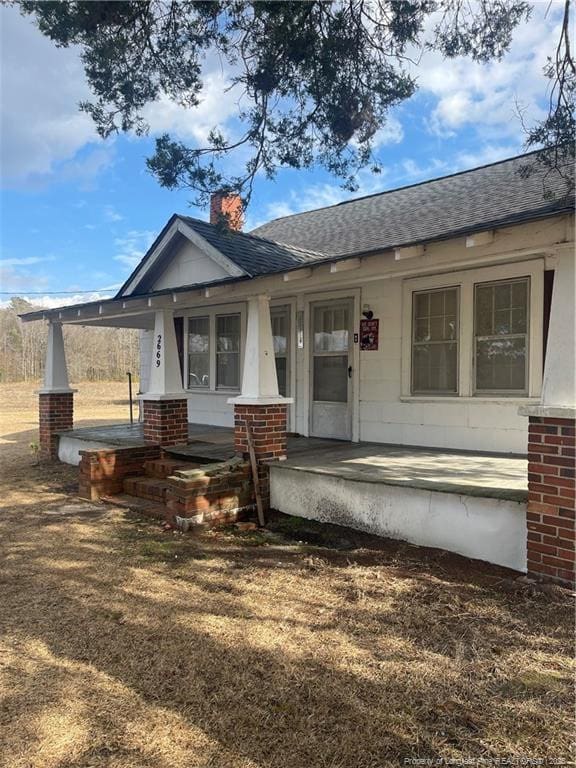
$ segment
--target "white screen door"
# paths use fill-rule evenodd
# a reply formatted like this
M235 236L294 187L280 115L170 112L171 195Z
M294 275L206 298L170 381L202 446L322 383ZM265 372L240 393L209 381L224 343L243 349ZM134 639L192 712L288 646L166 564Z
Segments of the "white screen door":
M353 310L353 300L340 300L313 304L311 315L311 397L310 432L312 436L347 440L351 440L352 404L352 332L351 325Z

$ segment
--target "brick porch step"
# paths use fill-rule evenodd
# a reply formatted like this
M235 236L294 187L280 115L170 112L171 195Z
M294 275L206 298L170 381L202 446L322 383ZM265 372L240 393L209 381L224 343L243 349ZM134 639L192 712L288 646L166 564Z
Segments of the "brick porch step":
M172 475L177 471L191 469L197 466L197 462L188 461L180 459L166 458L144 461L144 472L149 477L163 480Z
M166 488L169 486L166 480L156 478L144 475L140 476L126 478L123 483L123 490L125 494L147 500L163 504L166 497Z
M166 509L164 505L153 501L132 496L128 494L117 494L101 497L101 500L119 507L131 510L144 516L159 520L166 520Z

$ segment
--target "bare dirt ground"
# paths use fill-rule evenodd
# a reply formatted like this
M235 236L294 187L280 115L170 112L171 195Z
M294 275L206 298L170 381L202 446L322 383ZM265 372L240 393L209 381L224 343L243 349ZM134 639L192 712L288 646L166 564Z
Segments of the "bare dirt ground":
M28 445L36 439L36 404L31 385L0 386L1 511L0 516L0 765L6 768L374 768L420 760L538 758L557 765L570 761L573 614L570 594L558 588L544 590L518 583L508 572L435 551L281 519L267 532L185 535L170 533L136 515L75 498L76 469L55 465L36 465ZM124 385L82 385L76 398L78 419L86 425L120 420L127 417Z

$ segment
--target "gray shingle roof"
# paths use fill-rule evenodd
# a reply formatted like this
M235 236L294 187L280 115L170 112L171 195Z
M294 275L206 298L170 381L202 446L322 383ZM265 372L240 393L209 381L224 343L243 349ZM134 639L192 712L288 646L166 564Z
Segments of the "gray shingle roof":
M323 253L326 258L348 256L444 238L458 234L550 215L574 207L573 198L567 200L565 183L559 173L548 173L532 153L453 175L315 210L277 219L253 230L252 234L291 246ZM525 178L517 171L527 165L536 167L534 173Z
M309 250L287 245L261 237L257 237L247 233L228 231L201 220L185 216L178 216L184 221L215 248L244 270L250 276L254 276L286 270L325 258L324 254L310 252Z

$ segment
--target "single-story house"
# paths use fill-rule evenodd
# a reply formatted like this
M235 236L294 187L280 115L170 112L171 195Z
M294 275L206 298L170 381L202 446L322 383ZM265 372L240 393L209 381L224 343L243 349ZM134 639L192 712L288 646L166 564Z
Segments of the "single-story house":
M50 326L44 387L40 394L40 436L43 455L77 463L120 444L111 435L72 429L72 393L67 378L62 324L136 328L141 330L140 396L143 422L137 439L123 449L207 443L216 434L221 445L235 432L236 453L247 454L251 442L258 461L269 469L265 489L276 509L440 547L569 583L574 580L575 271L574 202L563 175L548 171L533 153L448 176L277 219L243 233L241 199L225 194L213 195L209 222L175 213L114 298L24 315L23 321L46 319Z

